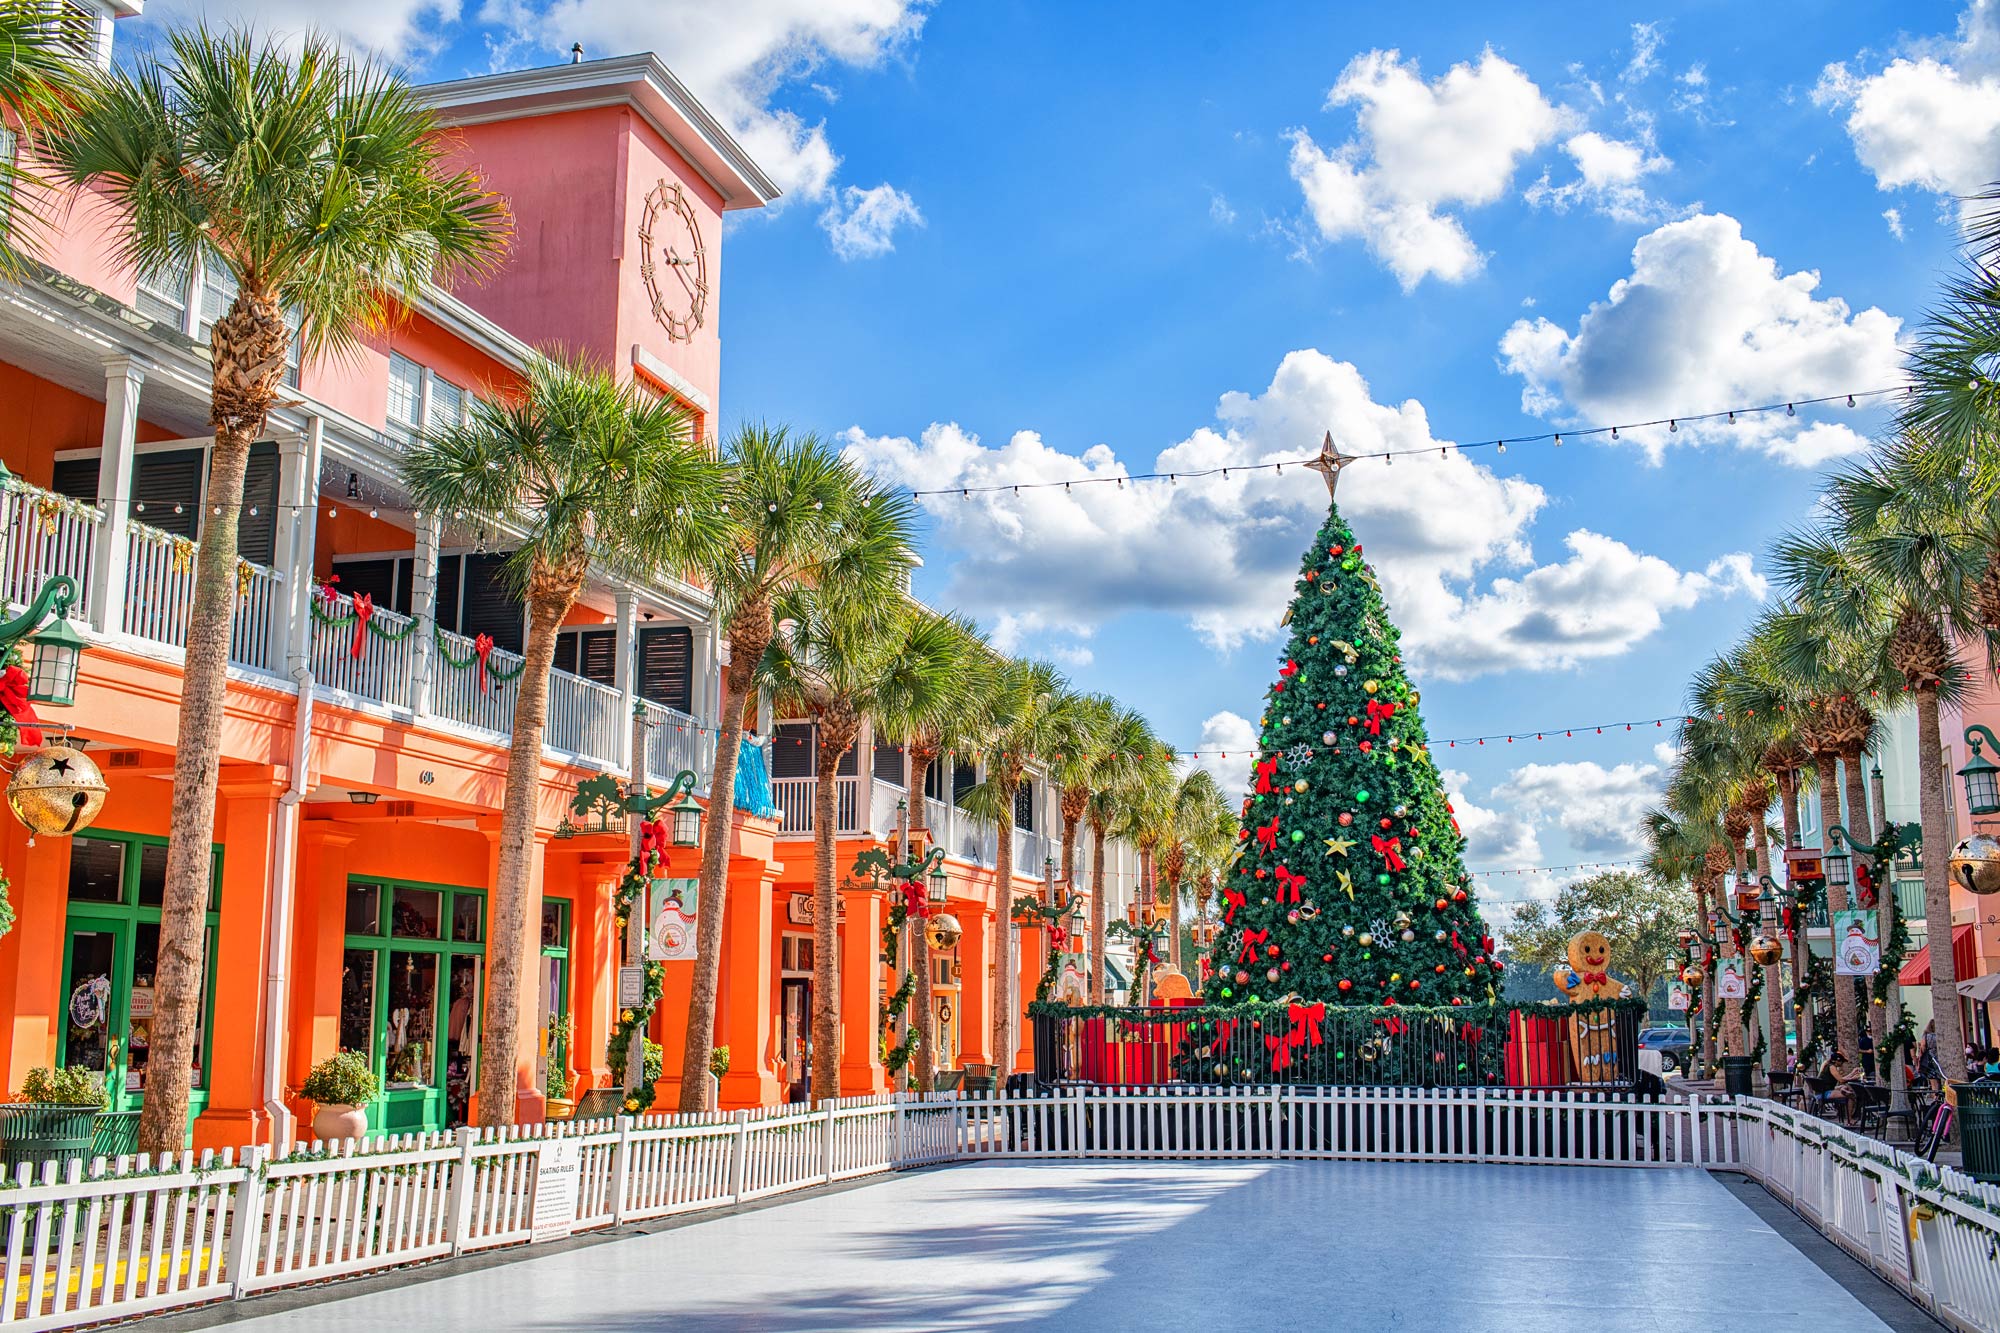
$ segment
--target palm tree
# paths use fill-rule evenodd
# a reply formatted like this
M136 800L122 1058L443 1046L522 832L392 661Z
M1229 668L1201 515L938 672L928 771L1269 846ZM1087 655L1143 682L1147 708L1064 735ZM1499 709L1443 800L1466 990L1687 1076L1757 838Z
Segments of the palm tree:
M1123 821L1126 798L1161 748L1144 716L1121 705L1111 718L1098 761L1092 768L1085 817L1092 833L1091 940L1092 957L1088 996L1092 1004L1103 1004L1107 980L1108 908L1105 863L1107 838L1113 825Z
M0 4L0 110L31 149L40 130L56 131L73 124L73 110L94 90L99 73L67 39L62 8L30 0L7 0ZM0 275L15 280L27 273L30 253L41 248L52 232L54 219L46 182L24 163L25 153L0 159Z
M1756 817L1751 811L1769 806L1770 788L1758 764L1763 742L1753 726L1739 726L1726 716L1718 718L1703 711L1703 701L1717 692L1716 678L1729 670L1721 660L1709 662L1695 678L1688 700L1690 715L1681 730L1682 757L1670 791L1669 803L1703 824L1722 826L1722 842L1710 846L1705 857L1699 891L1714 898L1718 912L1726 910L1729 892L1726 876L1731 867L1740 879L1747 870L1745 840ZM1722 1029L1731 1056L1749 1054L1740 999L1726 1000ZM1723 935L1722 957L1736 957L1733 931Z
M1920 817L1927 847L1946 846L1950 811L1945 791L1940 707L1960 697L1966 685L1952 644L1980 632L1973 611L1973 592L1985 555L1977 535L1964 531L1965 481L1893 454L1846 469L1830 482L1826 493L1837 527L1790 537L1778 549L1775 564L1796 595L1832 629L1828 642L1863 641L1873 634L1884 646L1884 655L1911 695L1916 711ZM1938 1052L1948 1078L1964 1078L1963 1036L1952 956L1950 888L1944 856L1924 857L1925 898Z
M1719 844L1714 820L1695 817L1682 807L1691 794L1677 775L1668 788L1666 805L1647 809L1643 818L1647 848L1646 867L1649 875L1666 884L1687 884L1695 894L1697 923L1705 921L1709 855ZM1712 1062L1718 1025L1715 1017L1712 975L1705 975L1703 983L1703 1064Z
M880 489L838 451L811 434L794 436L784 428L759 424L742 426L729 440L722 455L729 470L728 514L731 524L722 552L703 567L728 643L717 742L709 787L711 816L704 829L697 913L697 951L691 983L682 1071L706 1070L713 1049L732 820L728 817L744 723L761 660L776 631L778 602L796 589L825 589L861 604L882 603L901 595L912 562L913 506L907 494ZM689 1113L707 1110L707 1079L691 1075L682 1078L678 1110Z
M1225 853L1234 839L1236 823L1213 775L1205 768L1193 767L1183 774L1173 792L1168 829L1159 859L1161 879L1167 891L1170 905L1170 965L1181 970L1182 891L1192 877Z
M124 217L116 258L143 278L184 270L198 259L229 271L238 293L211 331L213 449L188 622L151 1040L159 1062L150 1082L138 1138L143 1151L177 1150L182 1146L199 1005L227 661L235 602L239 512L248 453L280 398L292 340L287 311L299 317L298 348L306 358L353 348L362 330L380 329L429 283L492 266L504 250L509 228L506 207L470 173L451 168L435 116L399 77L313 36L294 48L195 26L168 34L169 66L147 61L106 75L79 100L77 114L41 137L38 150L62 183L92 190Z
M1134 890L1134 900L1149 915L1158 906L1155 855L1172 824L1175 778L1171 763L1164 754L1153 756L1135 772L1123 804L1123 816L1118 832L1134 844L1138 852L1138 877ZM1145 1004L1147 996L1134 995L1133 1002Z
M520 982L527 958L538 949L540 914L530 899L549 679L559 630L576 602L593 563L635 574L687 569L710 558L726 529L719 519L722 473L691 432L683 410L582 361L537 360L528 367L525 395L504 401L475 400L470 421L425 434L402 460L403 481L417 508L464 513L487 525L515 515L525 529L503 566L504 575L526 604L528 624L504 781L497 880L493 890L480 1071L479 1116L488 1126L513 1123L523 1021Z
M906 687L877 699L873 715L876 735L902 744L906 758L906 786L911 837L916 844L928 843L928 816L925 792L930 767L954 751L967 751L985 724L997 658L970 619L917 608L907 623L909 648L923 641L925 669L908 673ZM915 1006L922 1033L913 1057L918 1090L929 1090L934 1082L935 1060L932 1025L932 998L928 943L923 928L911 931L911 954L916 982Z
M1080 700L1055 668L1042 662L1006 660L995 676L989 730L984 740L986 777L967 791L964 806L973 815L993 822L998 832L995 873L997 922L1000 935L997 953L993 1019L994 1059L1003 1072L1011 1070L1018 1047L1018 966L1011 909L1013 897L1013 838L1016 795L1028 780L1030 756L1055 753L1057 743L1071 725L1066 713Z
M1045 760L1048 780L1057 793L1062 824L1061 880L1075 892L1075 865L1080 827L1084 824L1096 773L1106 760L1106 748L1118 709L1117 701L1104 694L1081 695L1060 711L1065 720L1062 733L1054 739L1055 749Z
M765 653L759 672L776 705L788 715L810 717L816 728L814 815L814 953L812 1094L818 1100L839 1097L838 1035L840 1018L838 952L838 768L868 719L883 711L928 718L947 709L946 697L961 687L965 669L958 655L964 639L959 625L903 600L859 601L824 586L790 591L778 601L778 631ZM927 959L913 959L919 978L927 973ZM919 1000L928 1005L928 987L920 982Z

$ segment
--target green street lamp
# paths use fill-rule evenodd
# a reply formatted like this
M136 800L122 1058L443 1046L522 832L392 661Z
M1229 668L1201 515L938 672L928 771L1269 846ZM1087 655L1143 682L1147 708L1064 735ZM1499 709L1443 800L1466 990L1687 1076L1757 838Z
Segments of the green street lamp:
M33 660L29 670L28 697L31 702L66 708L74 704L81 656L87 644L68 621L68 612L75 603L79 592L71 577L58 575L47 580L31 604L21 615L0 624L0 653L24 641L33 648ZM52 614L57 618L49 625L42 624Z
M1851 868L1853 859L1846 849L1847 837L1845 830L1837 824L1828 828L1827 847L1822 857L1825 880L1829 888L1838 887L1845 889L1852 884Z
M944 867L944 851L942 847L933 849L925 863L931 866L928 876L927 893L927 902L933 906L944 906L948 899L948 877Z
M1964 737L1972 750L1967 764L1956 772L1964 784L1968 808L1973 816L1985 816L2000 813L2000 766L1987 759L1982 752L1981 738L2000 752L2000 742L1989 729L1982 725L1974 724L1965 728Z

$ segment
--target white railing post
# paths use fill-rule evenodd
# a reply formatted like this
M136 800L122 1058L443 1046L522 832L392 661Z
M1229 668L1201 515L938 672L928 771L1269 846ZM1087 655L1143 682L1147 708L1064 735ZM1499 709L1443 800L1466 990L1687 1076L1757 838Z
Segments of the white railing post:
M613 687L620 692L620 721L632 717L637 699L634 666L638 656L636 594L630 588L620 588L615 593L614 608L615 646ZM631 727L616 727L618 752L613 758L618 770L630 775L636 757L631 752ZM665 777L670 781L673 774L669 773Z
M1285 1091L1284 1085L1271 1085L1266 1097L1266 1131L1264 1147L1267 1154L1276 1155L1281 1121L1281 1100Z
M835 1110L838 1099L823 1099L821 1104L824 1117L822 1147L822 1175L826 1183L833 1182L835 1167L835 1143L836 1127ZM897 1112L900 1120L900 1103Z
M471 1237L472 1212L477 1193L473 1149L477 1139L477 1130L464 1125L455 1132L459 1156L454 1168L447 1201L451 1252L454 1257L464 1254Z
M740 1204L747 1189L749 1144L748 1139L749 1118L747 1110L738 1110L731 1116L736 1130L732 1142L730 1167L732 1202Z
M442 517L433 509L416 521L413 546L411 615L421 623L413 633L414 640L409 661L410 674L408 700L413 713L421 715L434 713L433 694L438 656L433 637L436 620L436 589Z
M893 1141L890 1155L892 1168L900 1168L906 1157L906 1115L903 1095L900 1091L892 1094L893 1102Z
M264 1220L265 1192L264 1167L269 1151L261 1146L249 1146L244 1151L240 1161L246 1175L235 1187L227 1257L231 1299L242 1299L255 1275L256 1259Z
M612 1153L611 1182L613 1192L612 1225L622 1224L627 1211L632 1171L632 1137L634 1121L630 1115L619 1115L614 1119L618 1137Z
M105 405L98 479L98 504L103 514L89 580L87 613L90 624L101 633L117 633L123 626L126 600L128 547L140 395L148 365L130 354L105 359Z
M1072 1155L1081 1157L1088 1155L1085 1151L1085 1107L1083 1090L1072 1088L1068 1090L1069 1096L1070 1147Z

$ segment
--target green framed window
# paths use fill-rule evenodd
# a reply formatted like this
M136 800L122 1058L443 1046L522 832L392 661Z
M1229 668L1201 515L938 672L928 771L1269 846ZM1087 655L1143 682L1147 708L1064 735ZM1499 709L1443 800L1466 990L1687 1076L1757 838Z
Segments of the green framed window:
M544 898L541 909L539 1002L542 1036L539 1053L538 1072L546 1084L551 1059L566 1063L569 1053L555 1031L556 1020L569 1014L570 962L572 905L567 899Z

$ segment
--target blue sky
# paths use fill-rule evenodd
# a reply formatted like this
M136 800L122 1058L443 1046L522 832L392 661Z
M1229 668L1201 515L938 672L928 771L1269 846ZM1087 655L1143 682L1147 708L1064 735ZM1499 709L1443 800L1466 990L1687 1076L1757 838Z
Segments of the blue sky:
M1433 4L1033 4L1018 0L742 0L633 6L608 0L348 0L338 19L351 40L394 53L427 79L555 60L577 39L594 55L656 48L788 188L779 208L732 223L722 268L725 426L759 416L844 437L874 469L916 487L1012 483L1305 456L1329 428L1353 450L1416 450L1415 458L1349 469L1342 505L1383 572L1434 738L1647 717L1677 711L1686 677L1761 605L1765 544L1808 514L1819 468L1861 447L1879 417L1845 409L1440 458L1440 446L1883 387L1958 237L1954 196L2000 175L2000 28L1989 5L1949 3ZM1277 661L1276 628L1300 550L1324 511L1318 478L1284 477L930 502L921 594L972 613L1014 650L1052 655L1078 683L1134 702L1180 748L1242 746ZM1665 730L1449 751L1475 868L1616 859L1633 854L1633 821L1663 776ZM329 19L298 0L249 7L279 27ZM156 16L227 9L172 0Z

